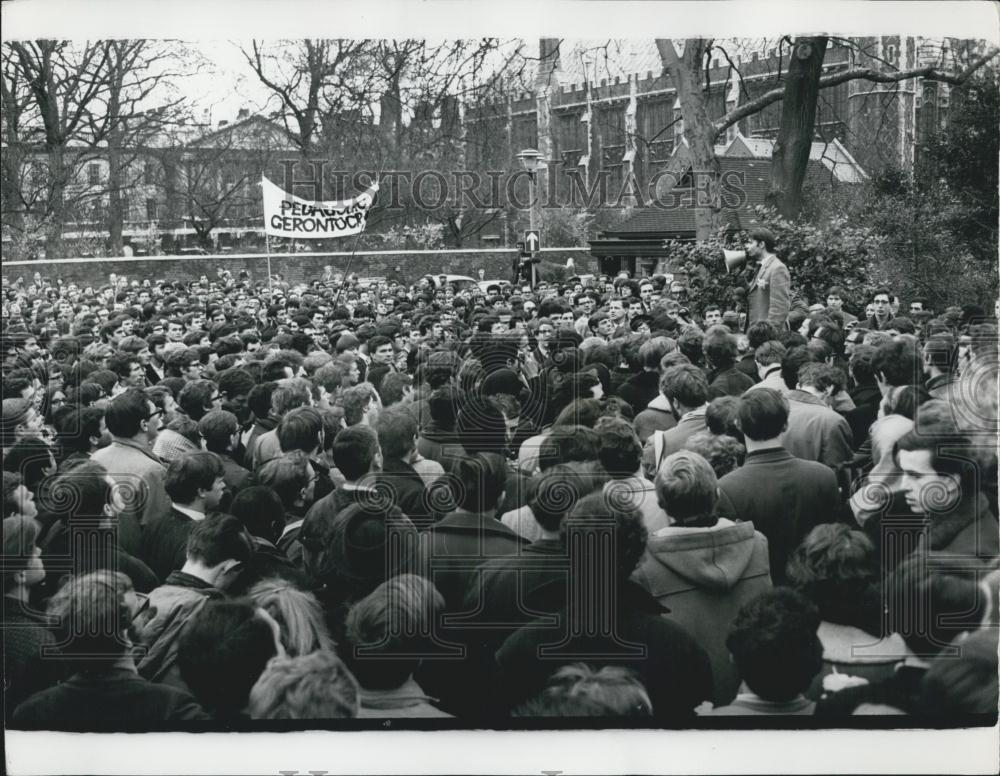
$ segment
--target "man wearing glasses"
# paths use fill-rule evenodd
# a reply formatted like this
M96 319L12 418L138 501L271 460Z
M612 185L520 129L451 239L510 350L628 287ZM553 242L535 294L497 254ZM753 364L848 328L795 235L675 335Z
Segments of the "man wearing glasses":
M867 319L867 328L871 330L880 330L887 329L892 316L891 307L891 293L885 288L874 291L872 302L873 314Z
M544 318L539 320L536 336L537 345L533 354L536 360L539 364L544 364L550 355L549 342L555 330L555 326L549 318Z
M105 467L117 487L122 498L122 507L118 516L119 543L128 554L137 555L140 549L141 527L147 524L148 518L167 513L172 502L164 487L165 466L151 450L162 423L162 410L158 410L142 389L130 388L109 402L105 414L105 421L112 438L111 444L96 451L90 458Z

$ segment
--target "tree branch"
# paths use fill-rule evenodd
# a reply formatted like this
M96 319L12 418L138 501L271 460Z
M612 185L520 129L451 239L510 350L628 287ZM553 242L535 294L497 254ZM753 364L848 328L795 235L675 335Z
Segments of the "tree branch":
M1000 54L1000 49L993 48L985 54L979 57L960 73L948 73L931 66L892 72L885 72L870 68L856 68L828 75L821 78L819 88L825 89L853 80L866 80L876 83L896 83L914 78L922 78L926 80L942 82L957 86L962 85L976 71ZM713 123L718 134L724 132L727 128L783 98L784 86L771 90L745 104L741 105Z

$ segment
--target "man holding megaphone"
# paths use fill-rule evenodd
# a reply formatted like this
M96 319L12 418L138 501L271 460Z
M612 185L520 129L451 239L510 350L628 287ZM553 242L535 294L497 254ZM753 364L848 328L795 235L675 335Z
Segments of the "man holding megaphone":
M767 321L779 328L785 328L790 306L790 274L786 266L774 255L775 235L767 228L756 228L750 231L745 251L724 251L727 272L732 272L750 260L757 264L757 270L746 292L748 309L747 326L757 321Z

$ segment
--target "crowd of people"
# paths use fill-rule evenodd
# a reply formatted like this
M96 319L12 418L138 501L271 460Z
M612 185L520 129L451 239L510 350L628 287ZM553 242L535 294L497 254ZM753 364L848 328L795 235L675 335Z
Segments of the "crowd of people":
M148 730L286 720L431 718L462 726L507 726L538 718L632 718L635 725L689 726L706 716L812 715L835 725L854 714L888 714L944 723L997 714L998 587L996 318L975 306L932 311L926 299L901 303L891 288L856 297L835 286L820 300L787 299L747 312L703 304L665 276L574 277L559 283L460 289L434 279L368 284L327 272L304 284L254 282L223 271L187 283L117 278L87 287L37 275L3 282L3 529L5 718L13 727L70 730Z

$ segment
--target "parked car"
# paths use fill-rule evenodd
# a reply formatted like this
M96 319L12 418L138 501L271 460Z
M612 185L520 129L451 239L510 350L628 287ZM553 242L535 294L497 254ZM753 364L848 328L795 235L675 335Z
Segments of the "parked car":
M490 280L482 280L477 282L478 287L483 294L488 294L489 287L497 287L501 292L505 289L509 288L512 284L509 280L495 279Z
M478 281L470 277L451 274L444 274L442 275L429 275L423 276L427 279L437 288L442 288L445 284L452 285L456 291L463 291L471 287L478 288Z

